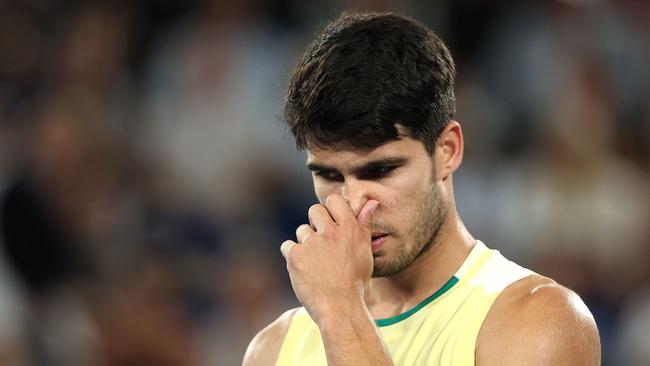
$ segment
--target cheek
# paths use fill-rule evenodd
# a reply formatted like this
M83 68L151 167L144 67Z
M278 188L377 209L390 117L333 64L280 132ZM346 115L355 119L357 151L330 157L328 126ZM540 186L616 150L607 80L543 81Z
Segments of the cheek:
M314 186L314 190L317 197L320 203L323 203L328 196L338 192L337 186L334 184L328 184L320 182L314 178L313 182Z
M419 179L405 179L395 183L387 192L384 196L381 202L386 209L386 213L396 228L404 229L410 226L425 195L429 194L427 183Z
M390 193L387 198L386 206L392 207L407 211L417 204L417 201L423 199L422 195L425 189L425 182L420 179L422 178L415 176L410 176L406 177L403 177L391 183L389 191Z

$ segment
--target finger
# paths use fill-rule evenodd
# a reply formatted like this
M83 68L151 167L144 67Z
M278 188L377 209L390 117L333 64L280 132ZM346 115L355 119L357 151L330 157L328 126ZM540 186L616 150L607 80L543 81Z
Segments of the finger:
M280 250L284 258L288 260L291 250L298 244L290 240L287 240L282 243Z
M314 230L310 225L306 224L301 224L296 230L296 234L297 242L300 243L304 242L304 241L307 237L308 236L316 232Z
M363 226L369 229L372 221L372 217L379 204L379 202L375 200L368 200L364 205L360 211L357 217L357 221Z
M310 223L317 231L322 231L326 226L334 223L334 222L327 209L322 204L316 204L311 206L308 212L308 215Z
M350 206L346 200L342 196L338 194L332 194L327 197L325 201L325 205L329 213L336 223L340 224L354 220L355 220L354 214Z

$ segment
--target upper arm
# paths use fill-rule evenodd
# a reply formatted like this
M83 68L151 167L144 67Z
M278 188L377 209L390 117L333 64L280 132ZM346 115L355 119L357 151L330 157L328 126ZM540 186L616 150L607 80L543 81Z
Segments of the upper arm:
M277 319L265 328L260 331L252 340L249 345L244 356L243 362L243 366L270 366L275 365L276 361L294 315L298 309L294 308L285 312Z
M583 366L600 365L600 344L598 332L594 319L586 306L578 295L550 280L535 276L515 285L496 301L486 318L477 342L476 356L477 366L496 365L504 366L513 365L560 365Z

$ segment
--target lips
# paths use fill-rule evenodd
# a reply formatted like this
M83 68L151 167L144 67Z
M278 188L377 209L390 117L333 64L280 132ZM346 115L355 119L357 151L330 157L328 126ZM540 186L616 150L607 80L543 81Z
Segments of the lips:
M377 233L373 233L372 236L371 247L373 252L379 249L385 241L388 236L388 234Z

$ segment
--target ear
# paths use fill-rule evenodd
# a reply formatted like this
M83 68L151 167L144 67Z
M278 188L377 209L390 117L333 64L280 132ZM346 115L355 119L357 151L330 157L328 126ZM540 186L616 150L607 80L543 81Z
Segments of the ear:
M455 121L450 121L439 136L436 144L435 157L437 177L440 180L445 180L453 174L458 168L462 161L464 149L464 141L461 127L459 123Z

